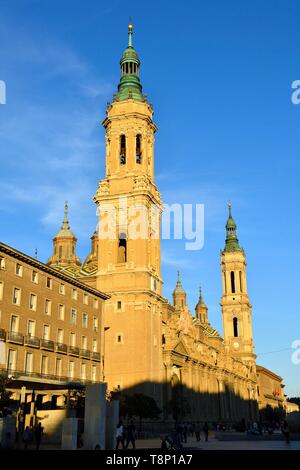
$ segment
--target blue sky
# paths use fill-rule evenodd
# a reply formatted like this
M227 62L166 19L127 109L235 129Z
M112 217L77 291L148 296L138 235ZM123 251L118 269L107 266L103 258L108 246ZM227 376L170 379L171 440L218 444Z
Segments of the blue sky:
M156 180L165 202L205 203L205 245L199 252L185 251L183 241L162 241L164 294L170 299L176 280L176 269L180 269L192 313L197 302L199 283L202 285L211 323L222 331L219 301L221 296L220 251L224 245L227 200L232 200L240 243L246 251L248 266L248 289L253 308L253 330L258 362L284 376L287 394L300 395L300 365L291 364L292 342L300 338L299 285L300 256L299 251L299 141L300 107L291 103L291 83L300 77L300 42L299 29L300 3L296 1L199 1L173 2L153 0L149 2L125 1L62 1L2 0L0 20L0 80L5 80L7 88L7 105L0 105L0 239L32 256L37 246L40 260L45 261L52 251L52 237L61 223L64 201L69 200L71 225L78 238L78 253L83 259L89 251L89 238L95 228L96 214L92 199L99 181L104 175L104 131L101 126L107 101L111 99L119 80L119 60L126 45L128 17L132 14L134 26L134 44L140 56L143 89L153 103L159 131L156 135L155 158Z

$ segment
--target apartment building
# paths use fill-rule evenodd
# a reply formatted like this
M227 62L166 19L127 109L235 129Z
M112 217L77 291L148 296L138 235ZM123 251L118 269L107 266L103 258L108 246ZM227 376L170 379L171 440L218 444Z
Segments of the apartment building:
M77 383L99 382L103 380L104 347L104 335L103 312L104 302L108 296L55 269L0 242L0 369L9 373L17 387L25 386L37 390L45 387L65 386L70 383Z

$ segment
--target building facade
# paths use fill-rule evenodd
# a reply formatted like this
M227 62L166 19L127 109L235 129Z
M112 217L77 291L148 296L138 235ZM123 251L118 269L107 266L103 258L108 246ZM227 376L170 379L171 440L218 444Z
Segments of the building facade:
M128 45L120 59L121 76L117 92L107 107L103 124L106 136L106 175L99 183L94 199L98 210L98 230L91 236L91 251L82 264L76 254L76 238L69 226L66 204L62 227L53 240L53 253L46 266L1 244L8 270L2 283L2 301L1 335L9 344L6 361L7 368L28 368L31 363L26 354L34 354L34 365L42 372L56 370L58 360L62 361L62 375L70 376L70 362L74 361L74 376L91 380L104 378L110 391L119 390L128 393L139 391L154 397L166 418L183 416L197 420L218 421L257 420L260 400L269 385L262 379L263 373L257 370L252 329L251 305L247 291L246 256L238 241L237 230L230 206L226 227L226 241L220 257L222 287L221 310L223 322L223 338L210 323L208 312L201 289L194 315L190 310L179 273L171 304L164 296L162 290L160 239L160 226L163 208L160 194L155 182L154 159L154 138L157 128L153 120L153 108L143 93L139 76L140 60L132 44L132 25L128 27ZM16 328L16 334L22 335L22 344L12 343L9 335ZM59 343L67 343L65 355L57 349ZM58 318L61 303L65 309L65 320ZM16 273L17 263L23 264L23 277ZM31 335L36 338L37 346L25 343ZM35 295L39 311L38 318L32 307ZM96 355L105 356L105 371ZM73 308L77 313L77 324L72 323ZM14 296L19 297L20 305L12 303ZM38 284L32 280L34 270L37 274ZM66 290L63 296L59 289L63 283ZM58 339L59 330L63 330L63 340ZM42 348L50 342L53 350ZM47 286L47 278L52 279L52 287ZM89 357L85 357L81 351L89 351ZM77 348L78 355L72 354L72 348ZM13 349L17 351L16 356L8 352ZM97 317L97 330L92 319ZM84 325L84 313L89 317ZM97 339L97 351L93 348ZM76 289L77 299L72 296Z
M104 329L103 304L108 296L36 260L0 242L0 329L1 351L0 366L13 380L12 385L17 398L22 386L36 391L45 389L45 383L50 388L65 388L70 383L99 382L103 380Z

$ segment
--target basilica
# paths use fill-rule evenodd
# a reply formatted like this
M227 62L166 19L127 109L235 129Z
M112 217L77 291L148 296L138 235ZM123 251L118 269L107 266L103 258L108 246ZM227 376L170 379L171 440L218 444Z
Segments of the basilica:
M208 311L201 289L195 313L190 310L179 272L171 304L163 295L161 270L160 225L163 208L160 192L155 183L154 164L154 138L157 128L153 120L153 108L143 93L140 78L140 61L132 42L133 29L131 23L128 28L128 44L120 60L121 76L117 92L107 107L103 125L106 135L106 172L94 195L99 217L98 230L91 236L91 251L82 263L76 255L76 237L70 228L67 202L61 228L53 239L53 252L46 265L36 266L61 282L68 283L82 290L84 296L102 297L102 320L90 327L91 342L97 346L97 334L99 334L101 361L99 372L95 361L92 367L97 377L108 384L108 390L129 393L138 391L154 398L166 417L182 414L195 420L222 421L257 420L260 407L269 404L274 407L285 405L282 378L266 369L257 365L253 339L251 305L247 290L246 263L245 253L238 242L237 229L230 204L226 226L225 243L220 256L220 282L222 286L221 311L223 322L223 335L210 324ZM137 207L147 220L146 236L133 237L128 227ZM115 223L113 236L103 236L99 229L109 231L111 223ZM77 339L73 336L71 347L75 348ZM65 376L70 375L70 361ZM58 328L54 321L51 332ZM27 259L26 263L34 265L32 260ZM20 255L9 251L12 257ZM91 366L86 362L85 372ZM88 347L81 347L80 351L86 351ZM8 248L4 247L3 252L8 253ZM108 211L113 211L113 219Z

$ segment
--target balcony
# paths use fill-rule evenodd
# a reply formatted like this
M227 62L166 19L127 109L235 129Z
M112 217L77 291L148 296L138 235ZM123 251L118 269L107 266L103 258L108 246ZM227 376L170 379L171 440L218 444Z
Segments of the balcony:
M90 358L90 354L91 354L89 350L83 349L81 349L80 352L80 356L84 358L88 359Z
M54 351L54 342L50 340L46 339L42 339L41 342L41 349L44 349L50 351Z
M0 329L0 340L1 340L5 341L6 337L6 333L4 329Z
M40 347L40 342L39 338L30 335L26 335L25 337L24 344L31 347L38 348Z
M24 343L24 336L21 334L11 331L9 332L7 332L6 339L9 342L18 344L23 345Z
M91 359L96 361L100 361L100 353L98 352L91 352Z
M70 346L69 345L68 351L69 355L73 356L77 356L78 358L79 354L79 349L78 347Z
M56 352L63 354L67 354L67 349L68 351L67 345L62 343L57 343L56 346Z

